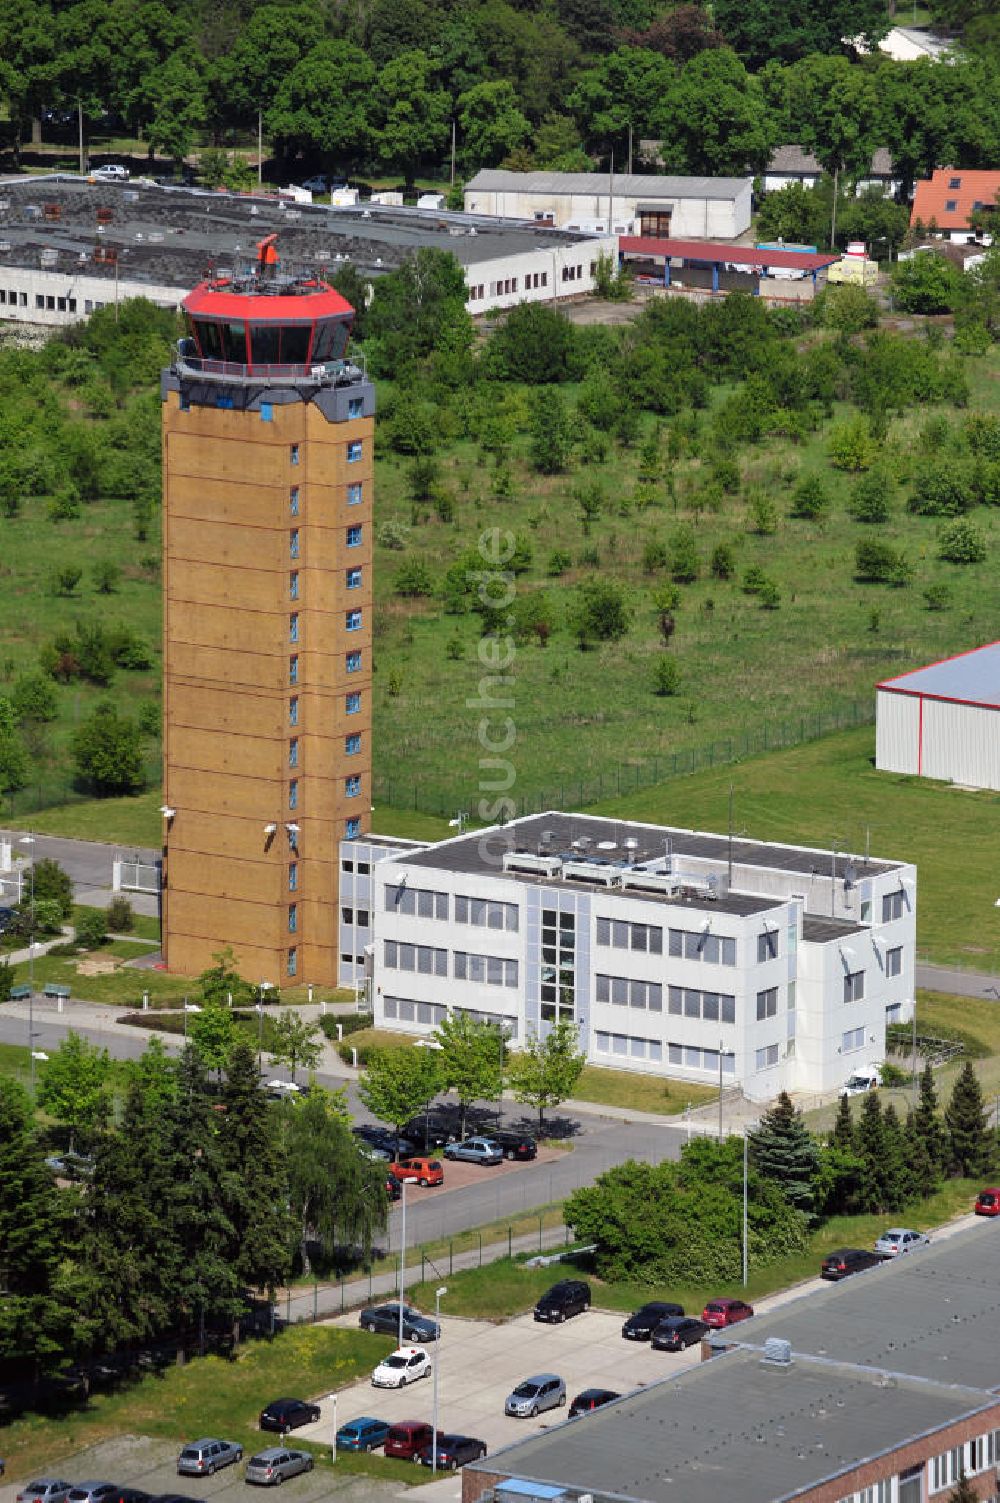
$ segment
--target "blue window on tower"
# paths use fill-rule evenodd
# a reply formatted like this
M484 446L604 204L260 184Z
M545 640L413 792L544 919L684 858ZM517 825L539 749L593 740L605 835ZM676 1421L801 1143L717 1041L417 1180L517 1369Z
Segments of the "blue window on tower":
M289 743L289 765L292 769L298 766L298 738L292 738Z
M346 671L349 673L360 671L362 664L362 655L360 651L355 651L346 654Z
M289 499L290 514L294 516L299 516L300 498L299 487L295 486L290 488Z
M291 643L298 643L299 639L299 618L298 613L291 613L289 617L289 638Z
M355 610L348 611L345 616L345 627L347 631L356 631L361 629L362 625L362 612L359 608Z
M361 695L359 691L354 693L349 693L346 697L346 714L353 714L360 713L361 707Z
M300 453L298 444L291 444L289 455L291 465L296 466L300 463Z
M298 783L297 779L292 779L289 784L289 809L296 809L298 805Z
M351 818L346 821L345 833L346 839L353 839L358 837L361 832L361 822L359 818Z
M299 662L297 654L291 654L289 661L289 680L290 684L296 684L298 681L298 670Z
M346 570L346 589L351 590L362 588L362 569L358 567Z
M300 556L300 541L299 530L297 528L290 530L289 539L289 549L291 558L296 559Z
M289 700L289 723L293 726L297 726L299 722L299 701L297 696L292 696Z
M345 779L345 793L347 797L355 797L360 795L361 787L361 782L360 775L351 775Z
M361 749L361 735L358 733L353 733L345 736L345 754L352 755L360 753Z
M361 440L354 440L347 444L347 463L354 463L359 462L362 458L362 452L363 448Z
M299 598L299 575L298 571L291 571L289 581L289 590L291 599L296 600Z
M287 964L286 968L288 976L295 976L297 972L297 950L293 947L288 950L287 957Z
M361 503L363 498L363 491L361 482L348 485L347 490L347 501L349 505L356 505Z
M293 933L297 932L297 904L292 903L288 905L288 932Z
M288 868L288 885L289 891L296 891L298 887L297 862L290 862Z
M346 544L348 548L353 548L361 546L363 535L363 530L361 525L356 525L348 528L346 538Z
M348 404L348 419L354 419L359 418L363 416L363 398L358 397L354 398L350 398Z
M260 411L261 420L265 422L271 422L273 418L273 413L272 404L268 402L261 402Z

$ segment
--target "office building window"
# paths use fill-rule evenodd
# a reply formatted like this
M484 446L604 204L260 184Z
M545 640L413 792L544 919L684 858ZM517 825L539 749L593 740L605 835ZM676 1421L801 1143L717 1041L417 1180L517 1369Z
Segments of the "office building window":
M756 1021L761 1021L775 1016L777 1011L777 1002L778 992L776 987L758 991L756 998Z
M519 910L516 904L495 901L458 895L455 899L455 921L461 923L468 923L475 926L518 933L519 921Z
M755 1057L755 1067L759 1071L777 1064L779 1059L779 1047L776 1043L756 1050Z
M296 466L300 463L300 446L297 444L292 444L290 447L289 457L291 465Z
M359 818L351 818L346 821L345 832L345 836L349 839L356 838L360 835L361 827L361 823Z
M883 895L882 900L882 923L888 922L902 918L904 903L904 892L902 888Z
M289 617L289 641L294 644L299 642L299 618L298 613L292 612Z
M300 494L299 487L295 486L290 488L289 497L289 504L290 514L298 517L300 508Z
M889 948L886 953L886 977L895 977L900 975L902 971L902 959L903 951L901 946Z
M598 945L662 955L663 933L661 926L643 924L638 924L598 917L596 923L596 937Z
M345 795L348 797L355 797L360 795L361 789L361 780L360 775L351 775L345 779Z
M289 976L295 976L297 972L297 950L294 948L289 948L287 955L286 971Z
M363 447L361 440L354 440L347 444L347 461L349 464L359 462L362 458Z
M346 535L346 547L353 548L361 546L363 538L363 530L362 525L358 524L347 528Z
M289 554L291 558L296 559L300 557L300 536L298 527L290 530L289 539Z
M298 870L296 862L290 862L288 868L288 887L289 891L296 891L298 886Z
M297 904L292 903L288 905L288 932L293 933L297 931Z
M844 975L843 997L844 1003L849 1003L862 1000L864 996L864 979L865 975L864 970Z
M540 974L540 1011L542 1021L556 1023L573 1020L575 1016L576 918L574 913L545 908L542 912L542 962Z
M668 989L668 1011L670 1015L698 1018L715 1023L735 1024L735 995L722 994L712 991L671 985Z
M348 402L348 419L356 419L363 416L363 398L359 397L351 397Z
M289 766L293 768L298 767L298 737L291 739L289 743Z
M294 600L299 600L299 575L298 571L291 571L289 578L289 597Z
M863 1026L844 1033L842 1039L842 1052L847 1053L864 1047L865 1039L865 1030Z
M349 673L360 671L362 664L362 655L360 651L355 651L346 654L346 671Z
M766 930L757 937L757 958L759 964L778 957L778 930Z
M289 700L289 721L290 725L297 726L299 722L299 701L297 696L291 696Z
M362 585L362 571L361 567L354 567L347 570L345 576L345 581L347 590L351 590L360 589Z
M510 959L466 952L456 951L454 955L454 978L460 980L465 980L476 983L514 988L518 986L518 962Z
M347 486L347 501L348 505L354 505L361 504L363 497L363 489L361 481L356 483L352 483Z
M352 755L360 753L361 749L361 736L356 732L345 737L345 754Z
M386 884L384 891L386 910L406 915L446 920L448 916L448 893L427 889L414 888L408 885Z
M662 1012L662 987L660 983L643 981L629 978L596 974L595 998L596 1002L609 1002L615 1005Z
M293 685L298 683L299 660L297 654L291 654L289 661L289 683Z
M360 713L361 707L361 693L349 693L346 697L346 713L350 715Z
M362 612L359 608L355 610L349 611L345 614L345 629L348 631L356 631L361 629L362 625Z
M289 784L289 797L288 802L289 808L293 810L297 808L298 804L298 783L297 779L292 779Z

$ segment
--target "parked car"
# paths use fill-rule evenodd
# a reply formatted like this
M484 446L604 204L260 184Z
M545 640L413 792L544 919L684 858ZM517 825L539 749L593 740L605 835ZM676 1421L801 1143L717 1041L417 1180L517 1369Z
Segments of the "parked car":
M522 1381L507 1397L504 1408L505 1414L514 1417L533 1417L542 1412L565 1405L566 1401L566 1387L563 1379L553 1374L540 1374Z
M627 1318L622 1327L622 1338L629 1340L649 1340L657 1326L663 1321L672 1317L683 1317L685 1313L682 1306L675 1303L654 1301L645 1304Z
M399 1347L380 1362L372 1374L371 1383L376 1387L401 1388L422 1378L431 1377L432 1367L430 1358L424 1349L413 1347Z
M408 1157L390 1164L390 1172L400 1181L415 1181L420 1187L441 1186L444 1182L444 1172L442 1164L437 1159L422 1157Z
M115 1496L115 1503L153 1503L153 1495L139 1489L126 1487L118 1489Z
M529 1161L535 1159L537 1155L537 1146L535 1138L531 1134L504 1130L495 1132L491 1135L492 1139L503 1150L504 1156L507 1160Z
M128 181L130 175L127 168L119 164L104 164L92 170L89 177L96 182L122 183Z
M892 1258L930 1243L929 1237L913 1229L891 1228L882 1234L874 1245L874 1252L885 1258Z
M156 1495L153 1500L153 1503L198 1503L198 1500L192 1498L188 1495L183 1495L172 1493L161 1495Z
M445 1158L489 1165L503 1163L503 1151L496 1142L489 1138L481 1137L470 1137L463 1140L447 1143L443 1150Z
M617 1392L596 1388L591 1388L583 1391L576 1396L570 1405L568 1413L570 1419L582 1414L591 1412L621 1397Z
M551 1286L539 1299L534 1309L534 1320L552 1323L560 1323L567 1318L585 1311L591 1306L591 1288L585 1281L568 1279L564 1279Z
M355 1452L370 1452L384 1445L391 1430L389 1422L373 1417L365 1416L342 1425L336 1432L336 1449Z
M487 1455L487 1447L485 1442L479 1439L461 1435L445 1434L438 1439L436 1452L430 1444L421 1451L418 1459L423 1466L432 1467L436 1456L437 1468L449 1471L453 1471L469 1462L478 1460Z
M294 1398L283 1398L271 1403L260 1413L259 1422L261 1430L274 1431L283 1434L290 1430L319 1420L321 1412L319 1406Z
M40 1478L29 1483L17 1494L16 1503L63 1503L73 1486L68 1482L52 1478Z
M243 1448L240 1444L213 1438L208 1438L191 1443L183 1448L178 1458L177 1469L179 1475L213 1475L216 1470L240 1461L243 1455Z
M710 1301L704 1308L701 1318L705 1325L711 1328L722 1328L750 1318L754 1315L753 1307L742 1300L733 1298L722 1298Z
M423 1154L435 1154L454 1138L455 1118L447 1111L432 1110L413 1118L402 1126L404 1135L414 1146L414 1151Z
M112 1503L117 1491L116 1485L110 1482L98 1481L86 1481L72 1487L67 1495L67 1503Z
M879 1264L882 1260L875 1252L859 1249L846 1248L831 1252L821 1263L820 1277L826 1280L836 1281Z
M362 1309L359 1316L361 1330L399 1336L399 1304L394 1302L384 1305ZM439 1326L434 1320L422 1315L411 1307L403 1305L403 1337L405 1341L424 1343L438 1340Z
M974 1209L975 1214L990 1217L1000 1215L1000 1188L989 1188L981 1191L977 1197Z
M387 1174L385 1183L387 1196L390 1202L394 1202L400 1199L402 1195L402 1187L400 1181L392 1172Z
M325 175L319 174L310 177L304 180L299 186L315 194L321 194L329 192L329 181Z
M671 1317L661 1322L655 1329L651 1338L651 1347L656 1350L680 1351L699 1341L707 1334L709 1327L700 1319L686 1317Z
M273 1447L257 1453L251 1457L246 1467L245 1482L264 1486L279 1485L287 1479L300 1473L312 1471L314 1464L314 1457L308 1452L280 1447Z
M854 1073L844 1084L839 1093L841 1097L849 1097L866 1093L878 1088L880 1083L878 1075L871 1071Z
M415 1145L405 1136L397 1134L382 1126L367 1124L360 1124L352 1127L352 1132L360 1141L390 1160L410 1157L418 1151Z
M385 1440L384 1455L400 1459L418 1461L423 1448L432 1444L433 1434L432 1426L424 1422L406 1421L392 1425ZM439 1445L444 1433L439 1431L438 1435Z

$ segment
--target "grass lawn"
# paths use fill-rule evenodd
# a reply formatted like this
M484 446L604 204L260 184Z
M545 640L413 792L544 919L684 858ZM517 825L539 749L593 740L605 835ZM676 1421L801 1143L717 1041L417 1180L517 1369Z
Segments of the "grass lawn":
M697 1106L718 1097L714 1087L668 1079L655 1075L609 1069L588 1064L582 1071L570 1100L668 1115L683 1112L687 1106Z
M562 1260L558 1266L528 1269L522 1261L507 1259L448 1277L448 1295L442 1299L442 1310L445 1314L501 1320L530 1309L541 1293L559 1277L578 1271L593 1284L593 1305L627 1313L650 1299L677 1301L690 1313L699 1313L709 1299L722 1296L746 1296L754 1300L817 1276L822 1257L839 1246L870 1247L888 1224L904 1224L922 1230L932 1229L970 1210L980 1183L955 1179L918 1208L883 1216L834 1217L811 1235L807 1252L780 1260L763 1271L752 1272L745 1292L738 1282L725 1287L673 1286L669 1288L638 1283L606 1284L595 1277L586 1258ZM435 1280L410 1288L409 1296L417 1307L429 1308L427 1301L433 1302Z
M45 809L29 816L19 816L22 823L29 822L32 830L42 834L56 834L64 837L119 845L158 848L162 843L163 819L158 810L164 801L157 787L142 794L131 797L86 800Z
M83 1410L59 1418L31 1415L4 1426L3 1446L8 1476L21 1477L49 1471L72 1452L108 1437L131 1433L182 1443L196 1434L217 1434L242 1442L248 1455L263 1442L255 1420L262 1406L285 1392L313 1399L346 1385L370 1369L393 1346L392 1340L357 1331L300 1325L282 1333L273 1340L247 1343L234 1361L209 1356L146 1378L116 1394L93 1396ZM414 1467L363 1457L361 1466L341 1452L336 1466L409 1483L414 1477ZM298 1440L294 1443L315 1451L319 1464L329 1464L329 1447Z

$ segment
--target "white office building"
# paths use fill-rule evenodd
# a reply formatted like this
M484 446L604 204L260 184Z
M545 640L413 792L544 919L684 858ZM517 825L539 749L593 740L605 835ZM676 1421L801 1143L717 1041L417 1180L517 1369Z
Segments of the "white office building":
M452 1010L463 1010L504 1027L514 1047L565 1018L577 1024L582 1048L590 1062L706 1083L722 1080L761 1102L785 1090L827 1092L885 1059L885 1023L910 1019L914 1003L916 872L909 864L575 814L545 813L428 846L370 836L341 844L340 982L367 985L375 1026L426 1035Z
M746 177L721 178L662 175L548 172L519 172L485 168L466 183L464 199L465 212L521 220L566 230L600 234L733 240L750 228L752 207L752 178Z

